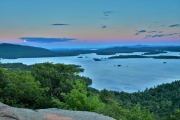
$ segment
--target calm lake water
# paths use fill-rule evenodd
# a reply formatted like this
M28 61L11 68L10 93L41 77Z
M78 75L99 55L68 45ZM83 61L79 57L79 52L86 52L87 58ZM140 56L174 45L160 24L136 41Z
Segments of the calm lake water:
M113 55L97 55L93 53L91 54L86 54L78 55L84 57L82 58L76 58L79 56L67 57L60 57L30 58L8 59L1 59L1 62L4 63L22 62L22 63L30 65L30 64L48 62L58 63L71 64L81 65L85 70L82 74L81 72L80 75L88 77L90 77L93 81L92 87L93 87L100 90L104 89L120 91L131 92L143 91L147 88L153 87L163 83L169 83L176 80L180 80L180 60L178 59L158 59L146 58L124 59L104 59L106 58ZM178 57L179 53L177 52L167 52L169 53L157 54L160 55L177 55ZM139 55L143 53L137 52L133 53L126 54L128 53L116 54L119 55L133 55L131 54ZM94 61L93 58L103 58L102 61ZM121 65L120 67L116 66L120 64ZM162 63L166 61L166 64Z

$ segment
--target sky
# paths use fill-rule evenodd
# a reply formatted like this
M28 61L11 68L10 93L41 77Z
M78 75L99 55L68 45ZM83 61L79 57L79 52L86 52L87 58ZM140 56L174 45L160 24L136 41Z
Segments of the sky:
M9 43L27 45L48 48L92 48L113 46L132 45L140 44L147 45L180 45L180 0L0 0L0 43Z

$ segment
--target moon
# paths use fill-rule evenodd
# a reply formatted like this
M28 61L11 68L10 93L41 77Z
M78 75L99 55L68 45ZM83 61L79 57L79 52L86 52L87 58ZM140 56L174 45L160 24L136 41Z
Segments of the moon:
M26 42L26 40L23 41Z

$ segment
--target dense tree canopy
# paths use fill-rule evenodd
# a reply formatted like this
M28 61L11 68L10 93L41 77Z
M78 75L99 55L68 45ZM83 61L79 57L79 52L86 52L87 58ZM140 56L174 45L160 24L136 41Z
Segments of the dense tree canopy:
M124 106L125 106L129 104L134 105L138 103L138 101L141 105L141 106L145 107L150 110L150 112L155 114L156 116L161 118L166 116L170 116L176 109L180 109L180 81L173 81L175 82L159 85L153 88L147 89L145 91L141 92L137 92L129 94L130 93L120 92L114 91L116 98L121 101ZM157 119L159 119L158 117Z
M78 73L82 70L72 65L56 64L49 63L45 63L41 64L35 64L31 69L31 73L33 77L34 77L36 81L40 81L42 89L48 87L49 89L47 96L50 97L56 96L57 98L62 100L61 97L60 93L69 93L72 88L73 84L74 84L76 79L83 79L83 80L88 83L85 84L89 85L91 83L91 79L79 76Z
M34 102L39 102L40 99L44 97L44 93L49 89L47 88L40 88L40 82L34 80L33 76L31 76L30 72L18 70L11 72L13 71L6 71L1 68L0 69L0 87L0 92L1 100L7 104L14 106L23 107L30 107L30 108L34 106Z
M74 65L55 64L49 63L36 64L26 68L26 66L18 63L18 66L22 66L23 70L12 68L14 69L5 69L0 66L0 101L11 106L33 108L33 109L42 108L55 107L57 108L75 110L91 111L107 115L118 120L124 119L122 120L179 120L180 98L180 81L176 81L171 83L159 85L156 87L148 89L142 92L128 93L125 92L111 91L105 89L100 91L94 88L88 87L88 85L92 83L92 79L80 76L77 74L81 71L80 68Z

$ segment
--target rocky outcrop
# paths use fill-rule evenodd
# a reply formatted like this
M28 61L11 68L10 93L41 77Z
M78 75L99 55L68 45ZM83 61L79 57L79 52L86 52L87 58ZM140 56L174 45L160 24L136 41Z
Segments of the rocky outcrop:
M65 110L54 108L42 109L34 110L22 108L19 108L11 107L2 103L0 103L0 120L114 120L114 119L107 116L101 115L103 114L98 114L93 112L81 111L73 111Z

